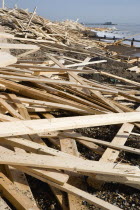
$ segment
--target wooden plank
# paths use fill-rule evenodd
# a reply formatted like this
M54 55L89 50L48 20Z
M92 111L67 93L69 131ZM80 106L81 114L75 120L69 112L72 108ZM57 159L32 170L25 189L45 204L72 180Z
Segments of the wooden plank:
M31 152L39 154L49 154L54 156L65 157L76 158L72 155L70 155L66 153L64 153L58 150L56 150L52 148L48 147L44 144L40 144L35 142L30 141L24 138L16 138L10 137L12 138L0 138L0 142L13 147L17 147L25 150L29 152Z
M47 145L40 145L39 143L33 142L30 141L24 138L19 138L19 137L17 138L12 137L8 138L0 138L0 142L13 147L17 147L25 150L29 152L32 152L38 154L49 154L55 156L63 157L74 158L76 160L77 158L72 155L65 153L62 152L46 146Z
M22 120L24 119L21 115L17 114L19 113L15 111L12 106L9 105L6 101L1 98L0 99L0 104L10 113L13 117L18 118Z
M23 44L14 44L4 43L0 43L0 48L3 49L26 49L24 50L33 49L39 49L39 47L35 45Z
M104 149L96 144L92 142L87 141L78 139L75 140L77 141L84 146L96 153L100 155L102 155L104 153Z
M18 59L26 56L36 52L40 49L39 48L37 49L33 49L24 53L21 54L17 56Z
M56 188L51 185L50 186L50 187L52 191L56 198L63 210L69 210L67 203L67 201L65 197L66 197L64 193L65 192L63 192L57 188Z
M102 75L113 78L119 80L123 82L127 82L126 83L134 85L140 87L140 83L138 82L133 81L125 78L114 75L106 72L101 71L101 72L98 73L101 75Z
M11 154L10 156L10 160L6 153L2 153L1 155L0 153L0 164L6 164L16 166L26 166L39 168L60 169L64 170L82 172L83 174L88 173L99 174L114 175L118 176L140 178L140 170L138 167L134 166L130 166L122 164L118 164L118 165L110 163L100 163L97 161L92 161L80 159L80 158L75 161L73 158L66 158L58 157L54 156L54 157L47 155L26 154L18 155L20 154Z
M129 94L127 94L123 92L119 92L118 94L125 97L125 98L133 100L140 103L140 98L137 97Z
M67 65L65 66L68 68L81 66L90 65L96 64L105 63L108 61L106 60L99 60L101 61L97 61L85 62L79 63Z
M15 185L21 193L29 197L33 202L33 198L31 194L30 196L30 190L27 185L26 180L22 179L22 177L24 178L22 171L30 175L31 174L33 175L31 176L37 175L43 178L44 179L52 181L57 183L61 185L62 185L68 181L69 177L68 175L63 173L64 172L53 170L46 170L30 168L26 167L17 166L11 167L10 165L11 174L7 173L9 174L11 179L14 183ZM10 155L17 154L17 155L20 153L15 153L7 148L0 146L0 150L1 154L5 154L8 156L12 156ZM1 142L4 143L4 142L5 141ZM22 152L21 155L23 154ZM26 154L25 152L24 155ZM39 148L38 149L39 151Z
M20 119L17 118L11 117L7 115L1 114L0 115L0 121L5 121L3 122L12 121L16 121Z
M21 69L28 69L33 72L63 72L61 73L70 72L77 72L81 73L79 72L88 73L92 73L95 71L93 70L83 70L73 69L69 69L64 66L62 67L64 68L50 67L41 65L37 65L21 64L15 64L10 68L16 67L14 68Z
M38 176L42 177L44 179L52 181L58 184L62 185L68 181L69 177L68 175L63 173L59 171L53 170L41 170L27 167L19 166L13 166L17 169L34 177L37 175Z
M52 119L35 120L29 121L31 120L26 121L10 122L1 122L0 125L0 137L4 137L21 135L30 134L45 133L53 131L62 130L74 129L78 128L91 127L97 126L108 125L119 124L129 122L140 122L140 113L138 112L133 112L131 113L119 113L104 115L93 115L77 117L71 117Z
M108 142L101 140L87 137L80 135L82 134L74 133L64 133L64 134L62 133L61 135L66 137L73 138L80 140L86 141L88 142L92 142L100 145L104 145L105 146L113 149L120 150L134 154L136 154L140 155L140 149L138 149L126 146L120 145L116 145L118 144ZM82 141L77 141L80 142Z
M13 64L17 62L17 58L6 52L0 52L0 67L5 67L9 65Z

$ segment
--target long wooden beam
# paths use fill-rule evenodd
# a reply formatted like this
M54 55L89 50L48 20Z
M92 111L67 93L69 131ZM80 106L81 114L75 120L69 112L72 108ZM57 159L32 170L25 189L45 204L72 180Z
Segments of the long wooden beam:
M140 122L140 112L132 112L130 113L116 113L105 115L107 114L99 115L94 115L75 117L71 117L52 119L32 120L13 122L1 122L0 125L0 137L5 137L21 135L30 134L45 133L53 131L61 130L65 130L72 129L88 127L101 126L106 125L121 124L129 122Z
M118 145L114 143L107 142L102 140L91 138L84 136L80 135L82 134L76 133L63 133L60 135L70 138L74 138L80 142L81 142L80 140L88 142L92 142L100 145L104 145L105 146L113 149L120 150L134 154L136 154L140 155L140 149L138 149L122 145Z

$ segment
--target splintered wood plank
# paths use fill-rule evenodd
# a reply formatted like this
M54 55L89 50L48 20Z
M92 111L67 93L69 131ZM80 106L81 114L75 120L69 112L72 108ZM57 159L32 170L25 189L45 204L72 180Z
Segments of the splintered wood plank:
M45 133L53 131L64 130L80 128L107 125L119 124L129 122L140 122L140 112L133 112L129 113L119 113L111 114L105 115L107 114L99 115L93 115L77 117L66 117L54 119L31 120L25 121L5 122L1 122L0 125L0 137L4 137L21 135L30 134Z
M25 210L30 209L34 210L38 210L40 209L36 206L34 206L30 199L19 191L17 187L2 173L0 171L0 188L2 191L2 195L10 201L14 207L18 208L16 209Z
M5 67L9 65L13 64L17 62L17 58L6 52L0 52L0 67Z

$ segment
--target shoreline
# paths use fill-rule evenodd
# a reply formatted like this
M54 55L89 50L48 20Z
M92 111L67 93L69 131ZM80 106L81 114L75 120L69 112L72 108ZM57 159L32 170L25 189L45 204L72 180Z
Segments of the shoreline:
M140 42L138 42L136 41L138 40L140 41L140 33L138 29L137 28L137 33L136 31L132 31L131 27L129 30L129 27L127 32L126 29L119 27L118 28L114 27L106 27L98 26L100 27L93 26L95 27L90 27L88 28L97 34L97 37L105 37L107 38L103 39L100 40L108 43L113 43L116 38L116 40L127 39L122 43L130 46L131 46L131 42L134 38L134 47L139 48L140 48ZM129 40L131 41L128 41Z

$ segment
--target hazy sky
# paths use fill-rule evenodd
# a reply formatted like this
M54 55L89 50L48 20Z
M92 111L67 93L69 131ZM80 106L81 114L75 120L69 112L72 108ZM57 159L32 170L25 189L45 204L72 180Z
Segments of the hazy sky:
M37 12L39 14L49 19L54 20L59 20L70 19L74 20L79 19L80 22L92 22L90 23L98 22L98 23L107 21L111 21L115 23L139 23L140 21L140 0L18 0L5 0L7 5L11 6L16 2L18 1L18 6L22 7L23 8L29 8L30 11L34 11L33 10L36 5L38 7Z

